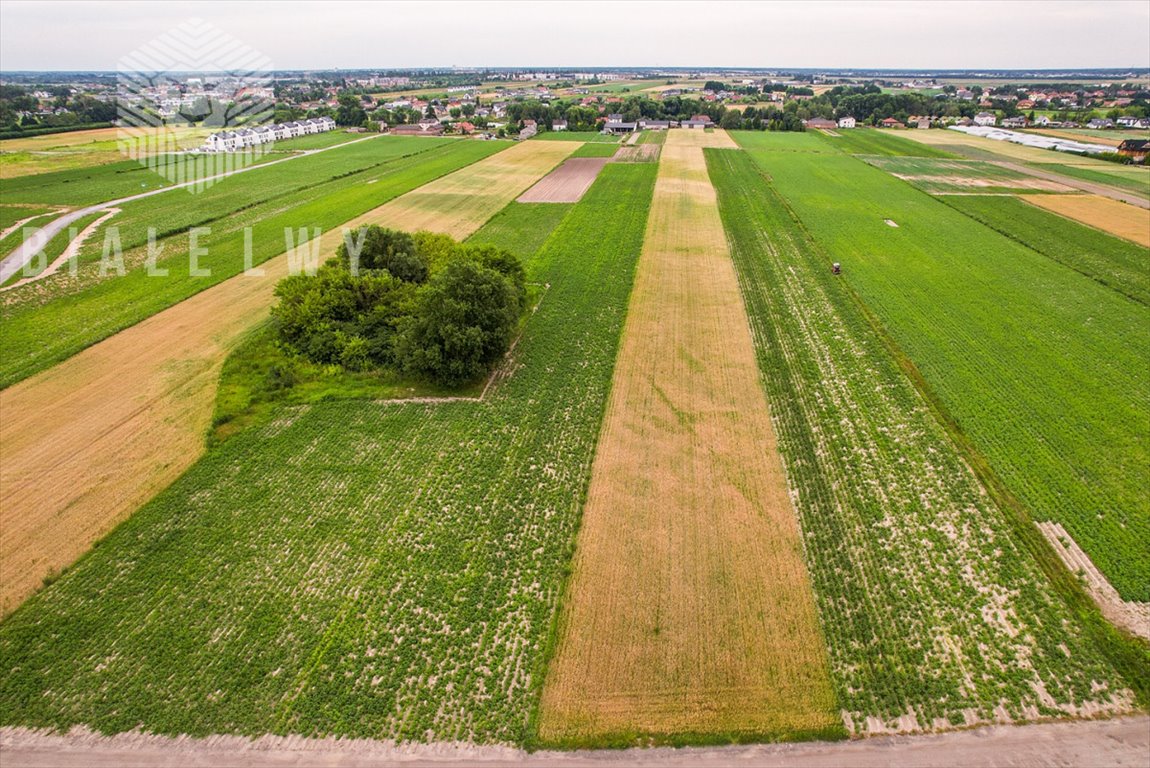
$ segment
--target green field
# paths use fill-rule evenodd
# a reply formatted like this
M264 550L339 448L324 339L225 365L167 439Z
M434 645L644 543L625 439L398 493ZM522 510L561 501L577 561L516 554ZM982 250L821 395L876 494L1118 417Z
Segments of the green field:
M984 197L973 195L946 197L947 204L1008 237L1144 305L1150 306L1150 272L1147 268L1147 250L1139 245L1086 226L1010 197Z
M970 193L988 194L993 193L1049 193L1053 191L1034 187L1051 186L1048 182L1018 171L988 162L954 159L883 156L867 156L863 158L867 163L898 177L929 194Z
M574 158L585 157L613 157L620 146L615 143L601 143L591 142L583 145L576 150L569 156Z
M637 141L638 144L657 144L661 145L665 144L669 132L665 130L645 130L641 132Z
M852 157L751 150L752 155L822 248L844 267L844 275L920 373L958 427L986 459L996 475L1038 520L1060 521L1127 600L1150 600L1150 502L1143 481L1150 469L1150 451L1143 427L1150 418L1150 393L1144 385L1145 362L1150 351L1150 328L1145 307L975 222L937 200Z
M1100 162L1097 166L1085 167L1078 165L1048 164L1031 164L1038 170L1060 173L1077 179L1114 186L1150 198L1150 168L1109 164L1104 165Z
M951 154L928 145L901 137L890 130L856 128L836 130L836 136L823 135L828 144L848 154L945 158L954 157Z
M532 140L553 141L577 141L591 143L603 143L620 144L618 136L591 131L585 132L561 131L545 131L536 135Z
M336 401L284 412L266 427L239 434L221 445L0 626L0 716L4 723L64 727L80 722L105 732L140 728L157 733L285 733L450 741L520 743L530 738L544 656L578 521L655 178L655 165L609 166L527 265L530 280L551 285L515 351L516 369L483 403L405 404ZM512 204L492 239L508 241L516 225L533 233L543 214Z
M243 270L243 227L252 226L252 264L258 264L285 251L284 227L329 230L408 191L508 147L502 142L467 142L414 138L408 143L389 145L404 153L375 162L361 158L350 164L351 171L335 175L237 213L234 200L216 209L211 234L199 239L199 246L211 249L198 266L212 270L208 277L190 275L187 232L176 230L169 239L170 244L157 260L157 265L170 271L164 279L149 277L143 268L146 249L126 252L124 260L131 267L125 276L100 280L96 262L80 269L87 278L74 293L67 285L35 284L17 290L0 311L0 388L20 380ZM163 195L138 202L156 206L182 202L167 209L175 222L181 217L204 217L203 205L189 206L185 197L163 202ZM103 240L97 235L82 254L101 249ZM274 168L250 172L249 186ZM346 150L339 150L286 164L319 160ZM148 224L148 218L137 218L140 229ZM232 188L228 186L218 193L227 196ZM214 194L214 187L202 194ZM45 326L54 330L45 335Z
M830 255L814 242L746 153L707 149L709 165L756 342L758 359L800 518L839 701L854 732L865 730L865 718L873 716L892 728L909 712L923 728L937 719L962 726L965 711L989 719L999 702L1017 718L1030 706L1047 715L1057 715L1057 707L1042 703L1033 686L1044 688L1060 708L1092 696L1093 681L1106 681L1113 693L1126 687L1093 639L1102 629L1083 632L1026 548L1021 546L1011 523L984 492L934 415L890 355L845 281L830 274Z

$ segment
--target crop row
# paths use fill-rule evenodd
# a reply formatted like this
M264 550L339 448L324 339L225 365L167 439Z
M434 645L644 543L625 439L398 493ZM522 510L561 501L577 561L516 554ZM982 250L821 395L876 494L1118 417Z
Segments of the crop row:
M751 152L819 246L843 265L843 278L858 294L913 364L958 427L1035 519L1060 521L1126 600L1150 600L1150 500L1143 481L1150 473L1150 448L1145 439L1145 426L1150 420L1150 389L1145 388L1146 360L1150 352L1150 325L1147 308L959 213L941 202L856 159L839 155L814 156L787 152Z
M527 738L536 702L545 646L569 559L654 184L654 166L609 166L529 263L529 280L551 285L515 350L510 374L482 402L424 403L330 402L282 412L264 427L237 435L213 451L70 570L0 625L0 716L4 723L65 727L80 722L108 732L136 728L165 733L293 733L381 738L520 742Z
M830 259L808 235L750 158L743 152L707 150L710 170L747 309L793 501L799 513L805 548L844 722L852 732L876 732L886 728L946 728L1008 716L1017 719L1126 708L1132 694L1048 583L1031 555L1014 540L1009 523L981 487L918 392L902 372L841 278L831 275Z

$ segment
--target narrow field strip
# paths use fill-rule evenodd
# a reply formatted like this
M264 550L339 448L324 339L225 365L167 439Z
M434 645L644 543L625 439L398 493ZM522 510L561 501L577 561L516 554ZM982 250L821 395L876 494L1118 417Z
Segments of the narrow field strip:
M465 238L569 156L579 146L570 142L524 142L413 191L354 220L353 225L374 224L412 231L427 230L447 234L459 239Z
M1024 198L1028 203L1146 247L1150 247L1150 211L1096 195L1066 195L1058 196L1028 196Z
M536 183L518 198L519 203L571 203L578 202L590 187L609 158L571 158Z
M266 318L276 282L289 273L290 259L286 253L262 265L263 276L238 275L96 345L30 379L0 391L0 442L4 455L0 475L0 616L9 612L51 575L75 560L99 538L182 473L202 454L220 370L227 353L245 332ZM565 143L517 145L514 157L470 173L472 165L396 199L400 206L385 205L348 225L383 219L405 229L430 227L465 238L498 210L575 146ZM341 241L339 229L324 234L320 252L330 256ZM459 203L457 190L480 182L490 186ZM431 187L441 190L454 205L441 206ZM434 220L419 214L420 207L438 209ZM545 147L543 152L523 148Z
M681 132L669 136L662 158L644 244L591 479L558 646L543 692L539 730L544 743L593 745L650 736L656 739L688 734L716 736L806 734L828 731L837 723L826 658L800 542L765 398L760 386L750 332L701 147L728 143L725 135Z

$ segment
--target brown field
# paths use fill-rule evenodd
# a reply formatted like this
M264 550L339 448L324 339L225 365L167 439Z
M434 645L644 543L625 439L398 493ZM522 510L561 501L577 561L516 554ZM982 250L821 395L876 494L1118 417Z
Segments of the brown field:
M406 194L356 219L351 225L374 224L411 230L429 230L462 238L475 231L492 216L553 169L580 146L579 142L556 141L527 141L491 156Z
M661 147L657 144L635 144L631 142L627 145L620 147L612 157L611 162L621 163L654 162L658 160ZM636 132L633 136L639 136Z
M544 742L571 744L611 737L667 736L675 733L766 734L819 729L837 722L826 657L804 561L797 521L789 498L741 297L700 144L730 142L724 134L673 130L663 151L655 194L594 465L556 651L543 690L539 729Z
M1138 207L1095 195L1029 195L1021 198L1029 203L1085 224L1129 240L1150 248L1150 210Z
M96 345L38 375L0 392L0 531L0 615L6 615L42 584L44 578L71 564L95 542L181 474L202 454L222 362L239 338L268 315L275 283L289 271L286 253L262 265L264 277L235 276ZM350 223L381 222L406 229L428 228L464 238L579 145L573 142L526 142L425 185ZM333 255L342 235L335 229L323 235L321 254Z
M579 201L595 180L608 158L570 158L557 168L539 181L518 198L519 203L573 203Z

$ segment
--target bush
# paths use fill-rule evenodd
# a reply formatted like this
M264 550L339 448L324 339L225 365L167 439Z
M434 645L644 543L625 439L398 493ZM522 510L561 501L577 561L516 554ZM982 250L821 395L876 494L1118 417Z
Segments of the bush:
M271 310L278 338L284 347L319 365L338 365L353 372L387 368L451 387L477 379L506 352L527 299L525 271L515 255L493 246L461 245L448 236L425 232L413 235L368 225L350 234L352 245L362 242L358 259L353 260L345 240L335 258L320 268L315 276L297 275L282 280L275 290L280 302Z
M522 300L514 284L506 276L476 260L464 258L452 262L421 291L415 312L404 324L398 340L397 355L406 372L445 385L453 386L475 379L491 368L508 348L518 321Z
M418 252L413 237L408 233L387 229L374 225L366 225L348 234L337 250L337 258L356 276L363 270L371 271L386 270L394 277L405 282L422 283L428 278L428 265ZM349 238L353 244L363 242L357 259L353 259L348 246Z

